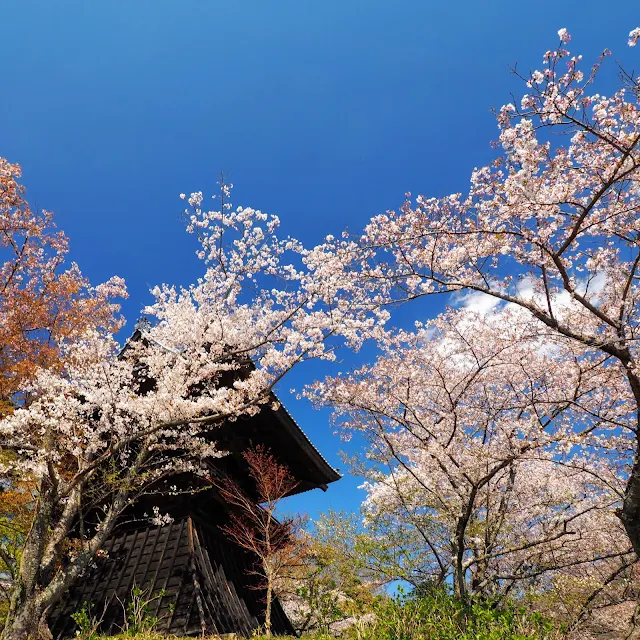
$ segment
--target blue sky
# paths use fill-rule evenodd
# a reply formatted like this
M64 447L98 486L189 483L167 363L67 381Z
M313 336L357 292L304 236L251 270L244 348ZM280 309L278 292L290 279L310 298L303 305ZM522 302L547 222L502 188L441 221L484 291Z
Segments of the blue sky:
M3 49L0 97L0 154L22 165L31 203L56 212L58 224L72 238L71 256L95 284L116 273L126 279L131 295L124 307L130 330L153 285L162 282L188 285L201 272L192 238L183 231L179 193L200 190L212 194L220 170L235 184L234 202L280 215L283 231L311 244L346 227L357 231L370 216L400 204L406 191L437 196L465 189L472 167L484 164L493 156L489 143L497 135L491 107L498 107L523 89L508 72L516 61L523 70L539 67L543 51L557 45L557 29L567 27L573 36L570 48L590 62L607 46L627 68L639 68L637 51L626 48L627 32L640 24L637 1L620 0L610 12L607 4L590 0L520 4L501 0L456 2L353 0L227 0L69 0L59 3L42 0L5 0L0 9L0 45ZM336 455L341 445L328 426L327 415L285 398L288 408L331 462L342 467ZM355 509L360 500L356 479L346 477L325 494L298 496L290 506L314 513L329 508ZM442 303L436 301L419 313L436 313ZM293 378L287 386L299 386L305 378ZM608 75L613 79L615 62L610 59Z

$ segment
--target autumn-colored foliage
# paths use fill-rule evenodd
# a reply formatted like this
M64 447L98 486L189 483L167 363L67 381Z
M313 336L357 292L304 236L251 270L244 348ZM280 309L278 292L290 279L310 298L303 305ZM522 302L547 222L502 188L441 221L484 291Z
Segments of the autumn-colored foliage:
M0 492L0 538L3 542L0 548L0 574L13 577L17 568L20 551L31 520L35 485L26 481L15 481ZM4 602L8 602L10 594L6 583L0 583L0 596Z
M117 329L121 321L117 316L119 306L113 302L113 297L125 295L123 282L117 277L98 287L92 287L74 263L65 266L69 243L63 232L56 229L51 212L33 212L25 197L25 188L20 182L21 167L0 157L0 418L12 412L16 406L27 406L35 394L28 388L39 370L63 371L64 363L61 348L65 341L78 337L88 330L99 328ZM4 477L0 490L0 573L13 579L18 569L22 547L30 527L37 495L37 482L26 473L22 478L10 473ZM10 597L5 580L0 586L3 608ZM10 462L12 452L3 453L2 464Z
M284 465L280 464L274 456L262 446L244 453L243 457L248 467L248 473L255 486L255 491L261 504L256 504L255 500L236 482L228 476L211 478L223 501L231 507L229 523L223 527L224 533L240 547L248 551L256 557L257 562L252 572L258 579L258 586L266 590L266 605L265 628L267 637L271 634L271 609L273 594L277 582L283 580L288 569L297 564L304 545L299 535L300 523L299 519L286 517L275 520L275 512L280 500L290 494L299 483Z
M21 167L0 157L0 415L7 411L16 395L24 391L24 385L30 381L39 367L56 368L60 366L60 344L65 340L81 334L89 328L99 326L115 328L120 320L115 316L119 308L112 302L113 296L125 294L122 282L117 277L98 287L92 287L74 263L65 267L68 242L63 232L56 230L51 212L34 212L25 198L25 188L19 181L21 174Z

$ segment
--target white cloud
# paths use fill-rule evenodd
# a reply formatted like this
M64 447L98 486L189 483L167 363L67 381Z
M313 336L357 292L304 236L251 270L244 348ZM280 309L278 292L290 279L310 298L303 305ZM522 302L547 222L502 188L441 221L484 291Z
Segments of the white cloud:
M466 293L456 296L456 300L460 305L463 308L469 311L481 314L491 314L502 302L500 299L481 292L471 291Z

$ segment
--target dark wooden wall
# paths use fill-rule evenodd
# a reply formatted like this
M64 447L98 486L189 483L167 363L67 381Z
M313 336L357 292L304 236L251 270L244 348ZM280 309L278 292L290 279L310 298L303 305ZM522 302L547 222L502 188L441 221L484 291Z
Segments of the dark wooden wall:
M93 603L92 614L103 620L100 629L103 633L118 633L124 626L124 608L135 585L152 597L165 592L151 603L149 614L158 618L157 630L167 634L190 635L235 633L247 637L264 622L264 592L249 573L254 559L228 541L217 529L189 516L163 526L143 526L118 533L110 538L105 547L106 557L98 558L93 566L66 595L50 616L50 626L55 639L60 640L75 636L76 626L70 615L82 608L84 602ZM276 600L272 617L273 632L277 634L293 634L293 628Z

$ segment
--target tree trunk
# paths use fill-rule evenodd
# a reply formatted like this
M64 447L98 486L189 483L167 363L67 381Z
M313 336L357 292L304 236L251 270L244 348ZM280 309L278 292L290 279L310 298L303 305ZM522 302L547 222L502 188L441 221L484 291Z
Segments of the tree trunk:
M622 507L618 513L635 552L637 557L640 558L640 435L639 437L638 448L630 476L627 483Z
M465 573L463 565L463 555L458 550L458 545L456 541L453 546L453 579L454 597L462 601L466 599L467 593L465 578Z
M38 638L41 618L46 607L38 597L39 591L38 586L42 559L47 532L51 522L51 506L49 498L51 490L51 484L45 479L39 484L39 495L31 528L26 538L14 586L9 610L2 635L2 640L25 640L29 638Z
M478 558L471 580L470 591L472 596L483 595L488 595L485 593L487 582L487 571L488 569L485 557L487 552L485 551L480 552L477 548L473 548L473 552L476 558Z
M265 623L265 634L268 638L271 636L271 614L273 591L273 581L270 575L267 579L266 600Z
M637 557L640 558L640 431L636 431L636 449L634 461L629 478L626 485L624 498L622 507L618 513ZM635 399L637 408L636 419L636 429L640 430L640 379L627 366L627 375L631 389Z
M11 606L2 635L2 640L48 640L51 636L44 618L45 608L34 594L25 594L24 585L20 584L17 588L12 599Z
M53 510L47 484L41 483L40 494L32 526L26 539L14 588L10 607L1 640L51 640L46 618L48 612L58 601L62 595L82 573L113 529L117 515L121 513L126 505L129 493L126 488L121 489L115 498L109 515L103 522L102 528L91 540L87 541L87 547L64 571L59 568L54 571L55 562L60 560L60 550L56 548L51 550L52 558L46 558L45 548L47 539L51 536L51 514ZM66 526L62 531L68 536L69 530Z

